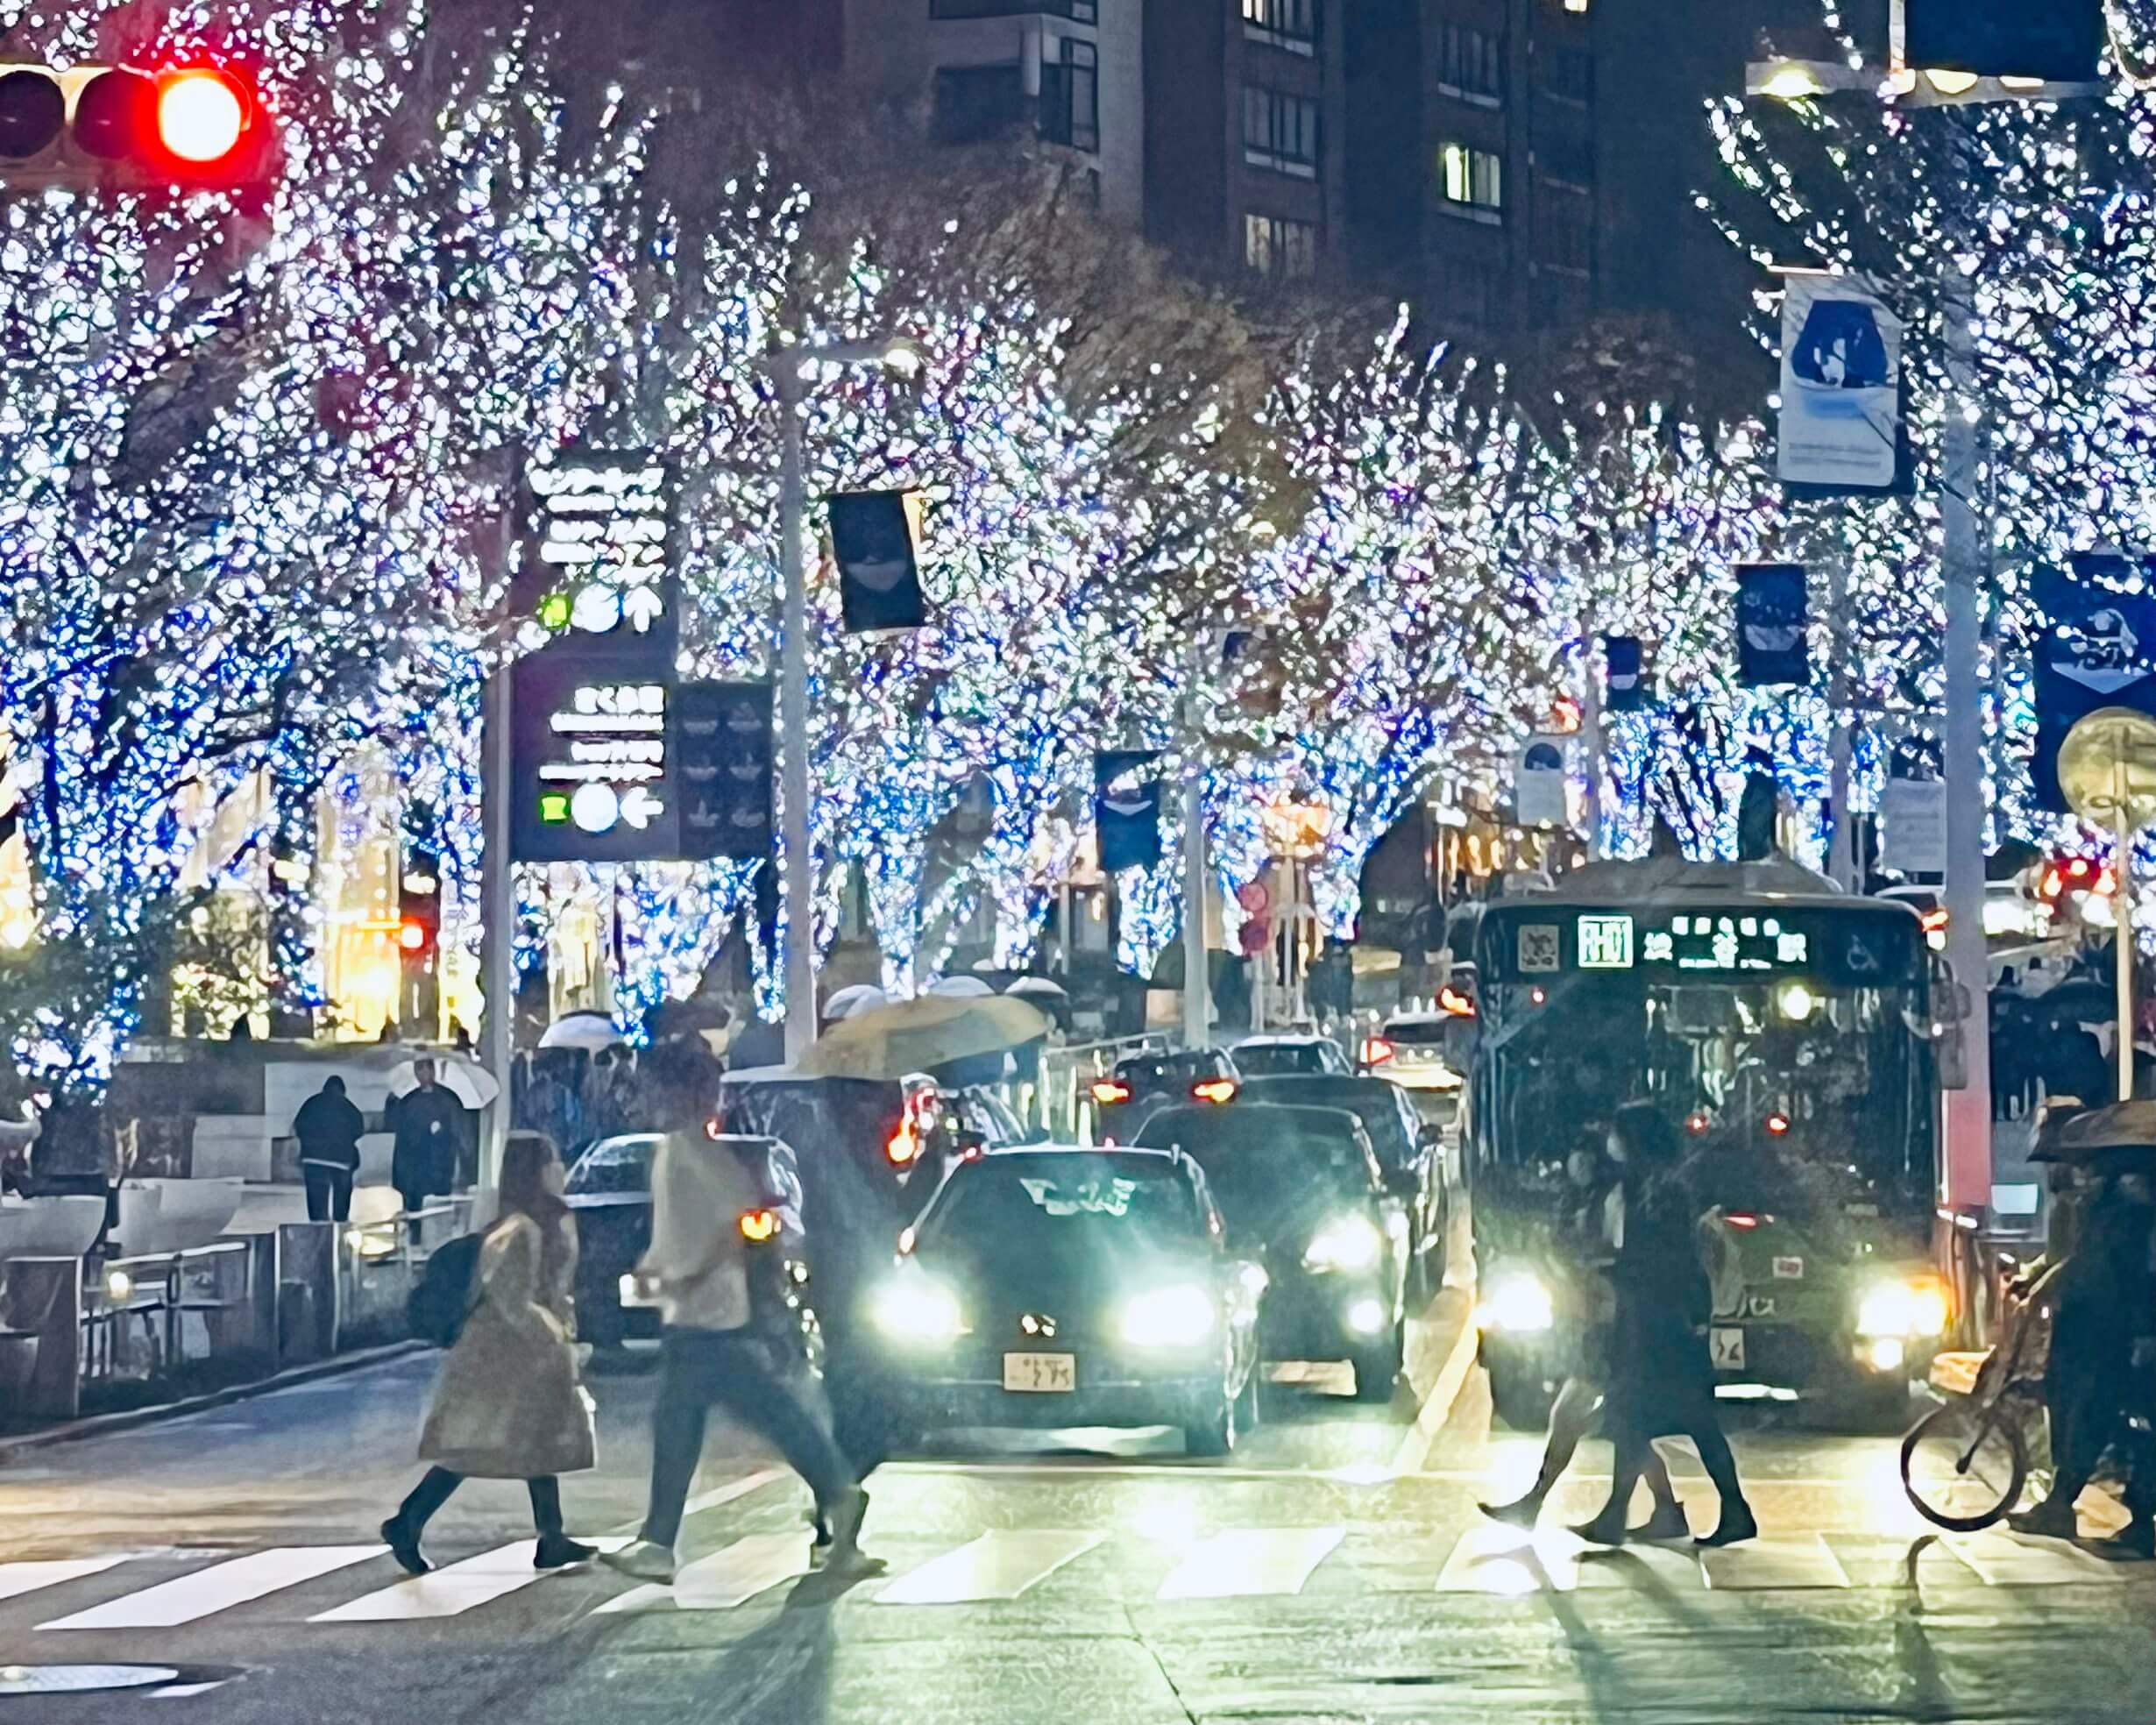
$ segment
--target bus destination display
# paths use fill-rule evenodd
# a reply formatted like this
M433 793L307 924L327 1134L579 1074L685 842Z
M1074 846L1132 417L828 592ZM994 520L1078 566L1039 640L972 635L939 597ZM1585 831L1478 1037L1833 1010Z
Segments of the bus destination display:
M1588 973L1638 972L1655 976L1738 983L1789 976L1815 976L1844 985L1899 985L1911 980L1919 933L1913 918L1904 927L1900 918L1814 910L1682 911L1533 910L1522 907L1507 926L1485 928L1495 940L1500 972L1530 980L1571 971Z

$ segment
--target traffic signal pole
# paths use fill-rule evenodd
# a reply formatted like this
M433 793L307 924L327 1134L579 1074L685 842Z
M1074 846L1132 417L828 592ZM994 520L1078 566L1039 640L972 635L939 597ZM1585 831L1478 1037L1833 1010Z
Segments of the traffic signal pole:
M510 1125L514 1004L514 900L511 862L513 680L510 659L506 653L487 683L484 699L482 739L481 988L484 1004L479 1046L481 1063L500 1089L497 1099L486 1110L482 1120L478 1208L479 1217L491 1217L496 1206L502 1159Z
M784 605L781 700L783 735L782 838L784 873L784 1045L787 1064L797 1064L814 1047L818 1026L814 966L813 886L810 813L809 728L807 720L807 605L801 545L805 511L802 434L799 420L803 393L798 371L782 365L772 368L781 418L780 550Z
M1188 661L1188 682L1183 701L1183 937L1184 955L1183 1033L1187 1049L1206 1047L1210 1035L1210 995L1205 933L1207 854L1203 802L1204 772L1202 751L1203 733L1198 685L1205 664L1209 633L1202 628L1195 631Z

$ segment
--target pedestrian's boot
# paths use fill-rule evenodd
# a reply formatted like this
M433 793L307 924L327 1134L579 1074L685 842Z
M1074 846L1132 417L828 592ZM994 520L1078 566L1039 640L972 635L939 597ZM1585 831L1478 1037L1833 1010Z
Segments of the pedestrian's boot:
M827 1523L830 1531L830 1542L820 1567L823 1573L859 1575L880 1572L884 1566L882 1559L872 1558L861 1551L858 1541L869 1502L867 1492L857 1485L837 1497L819 1519Z
M1628 1531L1625 1525L1623 1505L1607 1507L1590 1522L1570 1528L1571 1532L1587 1544L1612 1547L1621 1546L1627 1543Z
M535 1569L544 1571L567 1567L589 1561L599 1554L597 1547L571 1538L561 1531L551 1531L541 1535L536 1544L534 1562Z
M651 1540L641 1538L617 1551L599 1553L598 1560L605 1565L636 1580L670 1587L677 1573L674 1550Z
M420 1576L431 1572L434 1566L424 1555L420 1545L420 1530L407 1523L401 1514L383 1523L378 1532L396 1562L408 1575Z
M1656 1505L1649 1521L1642 1526L1627 1530L1630 1537L1647 1543L1658 1543L1684 1540L1691 1537L1691 1530L1681 1503L1672 1501L1665 1504Z
M1740 1499L1733 1503L1726 1503L1722 1508L1719 1523L1712 1533L1694 1540L1695 1546L1701 1549L1715 1549L1748 1541L1757 1537L1760 1529L1749 1504Z
M2032 1536L2071 1539L2076 1537L2078 1530L2077 1516L2073 1503L2053 1496L2047 1497L2028 1510L2011 1513L2006 1519L2012 1531Z
M1477 1503L1479 1514L1494 1522L1524 1530L1532 1530L1537 1522L1544 1499L1543 1488L1539 1484L1524 1496L1506 1504Z

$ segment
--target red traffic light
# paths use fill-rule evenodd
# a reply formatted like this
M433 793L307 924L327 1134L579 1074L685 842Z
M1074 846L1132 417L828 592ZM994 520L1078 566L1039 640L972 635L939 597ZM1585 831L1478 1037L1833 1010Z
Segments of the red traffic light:
M259 182L273 167L273 131L252 82L241 72L210 64L177 65L154 70L82 64L60 72L43 66L0 62L0 185L10 190L51 187L148 191L163 188L233 189Z
M231 155L241 145L252 124L252 101L237 79L218 68L199 67L174 72L160 81L156 112L156 133L160 148L174 159L200 167L211 166Z
M399 943L405 951L414 953L423 951L431 942L432 932L424 922L417 919L407 918L402 921L399 933Z

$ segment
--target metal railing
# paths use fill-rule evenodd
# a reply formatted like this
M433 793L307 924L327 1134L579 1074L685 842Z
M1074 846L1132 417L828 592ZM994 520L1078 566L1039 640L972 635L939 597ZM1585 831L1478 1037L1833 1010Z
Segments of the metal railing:
M276 1359L274 1289L269 1285L275 1246L265 1238L224 1239L180 1253L83 1260L77 1374L87 1393L92 1388L195 1379L209 1384L242 1379Z
M382 1220L338 1225L335 1257L337 1331L333 1346L341 1349L401 1338L407 1298L433 1250L470 1231L474 1199L469 1195L443 1198L416 1211L401 1212Z

